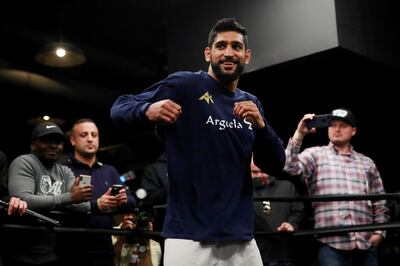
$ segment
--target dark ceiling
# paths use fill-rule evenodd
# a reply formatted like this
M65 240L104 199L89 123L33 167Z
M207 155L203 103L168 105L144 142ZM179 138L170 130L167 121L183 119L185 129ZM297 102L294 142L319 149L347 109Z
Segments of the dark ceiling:
M102 146L119 144L126 136L113 128L109 115L110 106L117 96L125 92L138 92L167 74L165 12L164 1L126 1L92 0L88 1L14 1L0 4L0 87L1 91L0 110L2 114L2 121L15 129L11 132L2 132L0 148L6 151L11 158L29 150L29 136L33 126L27 120L47 114L64 120L63 129L67 130L75 120L81 117L92 117L98 122L102 135ZM79 66L67 68L56 68L42 65L34 60L36 53L44 46L50 43L61 41L71 43L83 50L87 58L86 62ZM9 144L10 139L15 143L13 147ZM18 138L20 143L14 142Z
M114 1L100 0L98 1L25 1L21 3L16 1L1 9L1 52L1 59L9 62L13 65L48 76L59 77L75 80L110 89L126 89L133 86L143 87L150 81L155 80L165 73L167 67L166 63L165 12L161 1L128 1L124 0L113 3ZM68 69L60 69L41 66L33 60L36 53L44 45L62 40L74 44L83 50L87 57L87 63L79 67Z

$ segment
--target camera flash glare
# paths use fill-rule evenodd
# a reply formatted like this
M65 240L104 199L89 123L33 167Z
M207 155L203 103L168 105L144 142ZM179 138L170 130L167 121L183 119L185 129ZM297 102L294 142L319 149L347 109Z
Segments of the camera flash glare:
M138 199L144 199L147 195L147 193L145 189L141 188L140 187L137 191L136 189L136 195Z

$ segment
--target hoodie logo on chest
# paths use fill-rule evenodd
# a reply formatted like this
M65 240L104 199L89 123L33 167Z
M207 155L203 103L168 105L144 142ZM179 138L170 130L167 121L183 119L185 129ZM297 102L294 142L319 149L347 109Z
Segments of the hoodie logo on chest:
M44 175L40 177L40 194L49 195L60 195L62 192L62 181L54 181L54 183L49 175Z
M212 100L212 96L208 91L204 93L199 99L199 101L203 101L204 100L207 104L214 103L213 98Z

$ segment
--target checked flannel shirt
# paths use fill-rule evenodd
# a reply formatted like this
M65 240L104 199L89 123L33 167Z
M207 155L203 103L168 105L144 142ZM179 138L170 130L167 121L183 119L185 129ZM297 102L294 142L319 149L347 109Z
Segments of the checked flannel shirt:
M339 194L343 195L350 194L380 194L385 193L382 181L376 165L369 157L357 152L351 146L351 151L347 154L339 154L331 142L328 146L321 146L308 148L300 153L301 142L290 139L286 151L286 163L283 170L291 175L301 175L306 184L308 189L309 195L314 195ZM378 223L383 223L388 221L388 211L385 200L377 200L375 201L366 200L362 201L343 201L313 202L315 224L315 228L321 228L335 226L345 226ZM370 247L368 240L374 233L385 235L385 231L370 231L368 232L351 232L344 234L332 236L320 237L319 241L339 250L350 250L355 248L364 250Z

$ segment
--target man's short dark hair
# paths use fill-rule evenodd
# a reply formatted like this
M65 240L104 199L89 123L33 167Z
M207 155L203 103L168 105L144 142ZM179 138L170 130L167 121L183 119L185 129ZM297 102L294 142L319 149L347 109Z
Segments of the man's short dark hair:
M239 33L243 35L244 44L246 49L248 46L247 29L238 22L236 18L224 18L217 21L217 22L212 28L209 34L208 43L208 47L212 47L213 44L218 33L230 31L234 31Z
M91 123L96 124L94 120L90 118L82 118L80 119L75 122L74 123L72 127L73 130L76 125L88 122Z

